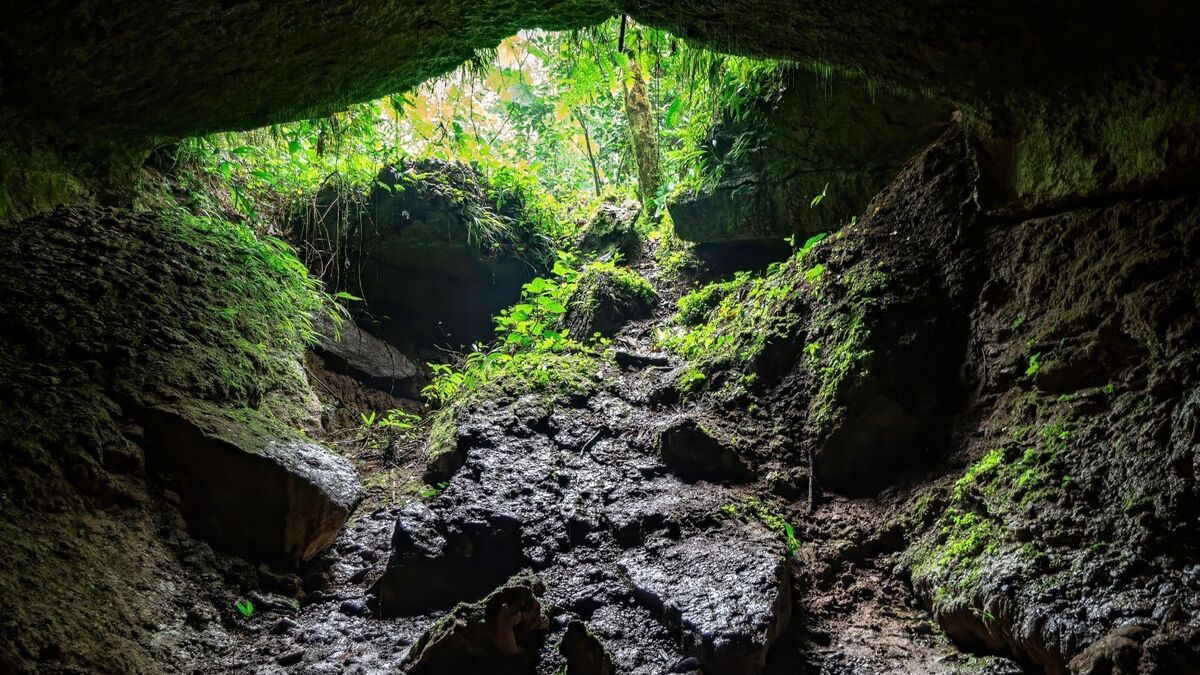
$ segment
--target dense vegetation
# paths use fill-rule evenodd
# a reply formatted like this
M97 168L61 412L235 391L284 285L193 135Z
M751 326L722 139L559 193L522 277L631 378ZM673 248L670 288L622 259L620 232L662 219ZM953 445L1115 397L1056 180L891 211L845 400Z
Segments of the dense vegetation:
M205 218L244 228L293 264L294 256L273 236L288 232L288 218L315 201L322 190L361 191L384 185L378 178L381 167L406 165L406 180L422 180L427 173L413 174L414 161L431 160L469 164L485 178L486 198L498 204L519 199L533 228L559 249L550 273L528 283L519 302L496 317L496 343L449 357L449 364L432 364L434 379L424 392L431 403L440 406L506 372L536 379L560 371L560 358L598 358L603 340L594 335L572 335L563 319L579 278L617 272L620 262L605 254L600 261L575 249L577 230L601 202L636 198L644 204L638 230L660 241L658 265L668 275L695 265L685 244L674 239L665 206L668 196L720 180L723 164L738 155L739 147L718 149L711 140L714 125L744 118L784 86L783 64L724 55L688 45L671 34L615 18L592 28L570 32L526 31L503 41L495 50L483 50L457 70L411 90L353 106L333 115L254 130L193 138L181 143L170 166L185 194L172 196ZM680 352L713 347L714 339L699 333L718 331L727 314L718 312L718 322L663 341ZM504 223L477 222L481 231L496 230ZM297 319L301 334L307 330L306 319ZM357 299L342 292L343 302Z

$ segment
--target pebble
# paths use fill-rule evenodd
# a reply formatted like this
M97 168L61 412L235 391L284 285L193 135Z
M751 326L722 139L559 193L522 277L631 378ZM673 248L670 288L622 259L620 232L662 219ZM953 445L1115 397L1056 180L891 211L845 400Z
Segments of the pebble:
M302 661L305 655L305 650L301 649L287 653L278 657L275 662L282 666L289 666L297 664Z
M365 601L361 599L344 600L339 607L340 612L348 616L363 616L367 614L369 610Z

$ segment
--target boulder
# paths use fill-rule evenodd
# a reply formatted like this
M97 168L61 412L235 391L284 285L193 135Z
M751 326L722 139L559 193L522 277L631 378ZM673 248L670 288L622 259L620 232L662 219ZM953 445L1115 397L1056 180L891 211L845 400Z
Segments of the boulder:
M340 374L349 375L371 387L398 396L418 396L422 382L421 370L414 362L394 347L363 330L351 321L344 321L339 329L335 329L332 321L327 315L320 315L314 319L314 329L318 337L317 352L324 358L327 368Z
M533 639L549 627L549 622L543 613L538 597L545 593L545 586L538 577L529 575L513 578L478 602L458 605L431 626L411 648L400 667L410 675L454 674L468 672L498 672L504 662L519 659L533 644Z
M245 558L288 566L311 559L333 541L362 496L356 473L350 462L296 433L286 437L261 432L259 426L205 411L198 402L144 409L136 415L143 427L148 470L168 475L190 531L217 547Z
M656 540L622 558L619 565L636 596L655 610L680 633L684 653L697 659L707 675L750 675L762 672L770 647L788 625L791 611L788 564L777 540L760 526L743 523L729 523L737 532L733 535L711 531L679 541L667 539Z
M659 299L648 282L634 271L625 268L608 266L587 267L580 275L576 289L569 298L564 321L572 337L578 340L588 340L596 334L607 337L614 336L625 324L635 320L649 318Z
M512 517L493 513L477 521L468 520L448 521L423 503L413 502L400 509L394 531L391 554L384 574L372 589L378 599L380 614L386 616L420 614L448 608L458 602L474 600L494 588L521 568L521 523Z
M341 264L318 261L322 268L346 269L341 278L327 280L365 299L365 309L380 320L374 334L406 352L439 345L463 345L492 338L492 316L519 299L522 285L542 271L551 251L547 238L539 234L525 215L520 194L494 188L470 165L427 160L384 167L369 189L329 186L316 196L316 208L302 221L300 235L315 250Z
M754 102L754 109L743 121L727 121L714 127L709 143L722 165L721 181L707 190L682 196L668 206L678 237L700 243L778 241L792 235L802 238L824 231L863 213L868 201L894 178L903 164L934 139L949 125L953 108L946 102L888 92L871 91L865 82L846 80L833 82L807 70L791 69L780 72L779 93ZM824 193L824 197L814 206L813 199Z
M636 201L628 200L619 203L611 197L599 204L586 224L581 228L576 241L577 247L583 252L595 254L599 257L611 257L615 254L620 254L625 261L633 261L640 255L642 240L636 228L637 221L641 213L641 206Z

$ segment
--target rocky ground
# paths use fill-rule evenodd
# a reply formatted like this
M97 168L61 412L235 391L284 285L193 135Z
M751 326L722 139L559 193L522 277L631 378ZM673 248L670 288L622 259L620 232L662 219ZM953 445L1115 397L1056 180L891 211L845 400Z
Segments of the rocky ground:
M304 571L305 598L299 609L265 610L233 632L235 647L219 658L222 672L395 672L398 663L419 672L462 672L499 657L495 625L454 648L479 659L439 663L440 652L419 642L457 602L475 602L521 572L535 574L541 585L535 603L548 620L548 630L530 632L513 661L515 672L555 673L570 663L570 672L665 673L718 673L1019 672L1009 661L962 655L943 637L896 571L900 540L884 527L891 506L885 501L821 498L810 512L805 498L790 503L772 496L764 476L705 429L713 412L679 397L674 385L683 363L654 347L655 329L670 319L679 290L663 282L655 316L626 325L613 339L614 358L602 362L588 393L557 401L532 393L505 400L484 400L459 413L457 435L465 465L436 493L421 497L408 490L387 507L362 509L332 548ZM381 472L418 475L421 449L414 444L388 467L363 462L363 481L370 486ZM762 522L773 515L795 524L796 549L790 552L787 537ZM652 249L646 251L634 269L658 282Z

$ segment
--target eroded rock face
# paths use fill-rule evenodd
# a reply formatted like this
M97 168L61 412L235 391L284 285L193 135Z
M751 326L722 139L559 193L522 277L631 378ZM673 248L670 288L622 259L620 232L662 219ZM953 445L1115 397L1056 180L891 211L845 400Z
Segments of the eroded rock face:
M868 201L894 178L901 166L933 140L949 125L953 107L943 101L868 90L864 82L845 80L833 82L809 71L796 69L779 72L778 91L753 103L755 111L739 122L728 122L714 128L709 143L716 154L726 156L719 185L702 193L688 195L668 206L678 236L688 241L706 243L761 241L777 242L793 234L801 240L861 214Z
M543 268L550 252L547 243L524 218L517 196L493 194L485 179L469 165L428 160L384 168L368 191L343 195L330 188L317 197L318 206L301 227L301 236L337 263L328 267L350 270L327 281L364 298L365 309L380 321L371 333L409 353L438 345L463 345L492 338L492 316L519 299L521 286ZM325 269L324 262L312 266Z
M484 400L459 412L459 425L464 427L465 463L430 505L405 507L397 522L391 561L375 589L385 615L422 612L483 596L510 574L528 566L547 586L542 603L555 626L545 642L553 645L572 621L582 622L595 639L585 660L603 669L597 645L610 652L615 673L666 673L691 659L696 668L715 673L760 673L768 650L790 619L789 580L783 544L762 526L720 518L721 505L736 498L723 487L706 483L684 483L670 475L652 453L649 440L625 435L638 409L623 399L600 392L572 409L554 410L538 405L533 394L511 403Z

